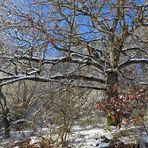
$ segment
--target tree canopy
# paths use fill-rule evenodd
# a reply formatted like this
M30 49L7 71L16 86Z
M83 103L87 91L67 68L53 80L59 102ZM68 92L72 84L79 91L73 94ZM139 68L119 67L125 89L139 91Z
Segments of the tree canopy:
M82 1L84 0L58 1L20 1L22 2L8 0L8 1L1 1L1 17L0 15L2 36L1 43L1 68L0 70L3 76L0 81L0 86L10 84L22 80L30 80L47 82L50 81L59 81L63 79L67 79L82 80L90 82L95 82L98 84L88 83L91 85L79 85L82 87L105 90L107 82L115 84L117 80L116 76L119 71L131 64L142 63L148 64L147 54L147 50L138 45L134 44L129 45L128 38L137 38L139 43L147 42L147 39L142 39L136 32L137 29L143 27L147 30L147 4L134 0L118 0L114 1L106 0ZM69 63L69 68L63 73L52 73L51 70L57 65L63 64L65 63ZM108 82L110 79L109 73L112 73L112 80L114 76L113 82ZM75 85L73 80L73 85Z

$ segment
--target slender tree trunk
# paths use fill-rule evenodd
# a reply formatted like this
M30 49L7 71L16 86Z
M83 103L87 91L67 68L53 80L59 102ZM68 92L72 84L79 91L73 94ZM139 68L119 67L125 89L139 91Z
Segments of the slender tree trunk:
M4 132L5 138L9 138L10 136L10 123L8 119L7 118L7 114L3 119L5 132L5 134Z
M9 138L10 136L10 122L8 118L9 110L7 106L6 98L2 92L2 88L0 88L0 103L2 111L2 118L3 116L2 121L4 125L4 131L5 129L4 133L5 131L4 135L5 133L5 138Z

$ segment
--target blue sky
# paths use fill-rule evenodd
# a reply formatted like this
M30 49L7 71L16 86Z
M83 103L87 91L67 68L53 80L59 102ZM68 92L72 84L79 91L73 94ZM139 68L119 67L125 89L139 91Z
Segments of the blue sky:
M95 30L91 30L93 29L87 26L91 23L90 22L89 17L84 16L81 15L77 17L75 21L76 21L77 24L83 23L83 25L79 26L79 32L81 33L85 33L87 34L83 35L80 36L86 39L92 38L96 38L99 37L99 33L100 32L96 33L91 32ZM12 1L16 3L17 4L23 3L22 4L22 8L24 8L24 10L23 11L27 13L29 10L30 9L38 12L42 12L43 16L45 16L45 20L47 15L48 17L48 11L50 8L45 5L39 5L41 6L35 5L37 6L31 6L30 4L30 8L27 8L28 4L32 2L32 0L16 0ZM58 51L53 48L52 49L50 45L49 45L47 49L46 54L47 58L49 56L54 56L58 55ZM107 16L109 18L113 17L114 14L112 13L107 13L105 17ZM146 0L137 0L137 4L140 5ZM129 16L127 14L126 16L126 21L130 23L131 21ZM105 6L102 10L103 12L107 12L108 10L107 6L106 8ZM134 14L133 10L129 11L130 15L135 17ZM34 19L38 21L38 19L39 19L37 15L33 14ZM70 13L72 12L68 9L65 9L65 13ZM63 21L58 24L62 26L63 24L66 25L64 21ZM27 35L26 35L26 39L28 38L29 40L29 36ZM86 32L90 32L91 33L86 33ZM112 23L111 21L110 23Z

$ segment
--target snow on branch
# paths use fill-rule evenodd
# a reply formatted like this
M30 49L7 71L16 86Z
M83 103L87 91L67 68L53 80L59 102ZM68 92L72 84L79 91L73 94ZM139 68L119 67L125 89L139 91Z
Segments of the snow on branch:
M29 80L41 82L50 82L51 80L52 79L47 79L42 77L32 76L27 76L23 75L25 76L18 76L14 77L16 76L12 77L2 78L0 79L0 83L1 81L0 86L2 86L15 83L16 82L24 80Z
M106 88L93 86L87 85L70 85L73 87L83 88L87 89L100 90L104 90L105 92Z
M123 49L122 52L132 51L137 50L138 50L148 55L148 51L146 51L143 49L139 47L133 47L131 48Z
M55 64L67 62L72 63L78 64L82 64L91 65L103 71L103 69L104 69L102 65L97 63L90 60L86 60L78 58L74 58L67 56L55 58L46 59L42 59L34 57L31 57L31 58L27 56L23 56L18 58L20 59L18 60L27 60L37 62L43 64L41 65L46 64ZM72 55L73 57L73 54Z
M131 64L142 63L148 64L148 58L134 58L129 60L125 62L123 62L123 63L119 65L119 69L123 68Z
M0 86L3 86L15 83L19 81L26 80L36 81L41 82L56 82L60 83L59 81L55 81L59 79L64 79L64 77L66 78L67 77L63 76L62 75L60 76L54 76L50 78L46 78L31 76L25 76L15 77L1 78L0 82L1 80ZM73 76L68 76L67 78L77 79L82 79L90 81L104 82L102 83L106 82L98 78L92 77L88 77L80 75L75 75ZM71 87L75 87L87 89L100 90L104 90L105 92L106 88L105 87L103 88L104 87L99 87L88 85L83 85L71 84ZM66 86L66 83L60 82L64 85L65 84ZM3 80L4 82L1 81Z
M75 80L80 80L91 81L98 82L104 84L105 82L105 81L97 77L90 76L78 75L73 75L75 74L69 75L65 74L63 75L57 75L46 78L44 77L35 76L31 76L21 75L8 77L0 78L0 86L2 86L15 83L16 82L24 80L29 80L41 82L50 82L54 80L55 80L55 82L58 80L68 79Z
M7 77L2 77L0 78L0 82L5 81L13 80L14 79L18 79L20 77L18 76L11 76Z
M103 83L103 84L106 82L98 77L90 76L81 75L67 74L63 74L65 75L60 75L52 76L51 79L59 80L62 79L66 79L79 80L91 81L100 82L98 83Z
M44 63L47 64L54 64L59 61L66 61L67 59L67 57L63 57L55 58L45 59L34 57L24 56L22 56L17 59L22 60L29 60L35 62L42 62L43 65Z

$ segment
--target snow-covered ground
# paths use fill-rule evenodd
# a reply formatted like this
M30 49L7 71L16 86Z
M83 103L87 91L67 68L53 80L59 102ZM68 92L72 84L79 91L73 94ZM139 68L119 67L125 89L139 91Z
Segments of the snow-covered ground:
M84 129L79 128L81 127L74 127L74 128L69 138L70 140L70 146L74 148L92 148L96 146L99 141L99 137L101 137L105 133L107 132L103 129L96 127L87 127ZM110 136L109 134L108 136Z
M68 138L69 146L71 148L93 148L97 147L98 148L106 147L110 144L109 143L108 141L113 138L114 134L118 134L120 140L121 141L126 144L129 143L136 143L137 141L137 139L136 138L140 136L140 133L141 135L141 139L140 137L141 143L141 144L148 143L148 136L143 133L143 135L140 131L136 130L139 128L133 126L133 127L128 128L122 127L120 130L115 128L116 127L111 127L110 130L106 130L98 127L87 127L83 128L78 126L74 126L76 127L73 127L70 134ZM31 137L30 145L38 141L38 138L34 136L30 136L32 132L30 131L25 131L17 132L17 131L11 133L11 138L6 141L1 139L0 148L4 148L4 146L6 143L10 143L12 142L21 140L27 137ZM49 129L47 128L43 128L42 131L45 135L45 133L49 133ZM128 131L128 130L133 132L130 134L131 133L124 133ZM147 148L143 146L142 148ZM122 134L119 135L119 132L120 133Z
M70 144L71 142L70 146L74 148L91 148L98 147L96 148L107 147L109 145L108 142L102 142L105 140L102 137L109 139L109 140L112 139L114 134L125 130L126 128L124 127L120 129L116 129L115 127L111 127L110 130L106 130L98 127L87 127L84 129L79 128L81 127L74 127L71 134L69 138L71 140ZM121 138L121 141L125 143L135 142L137 142L133 140L136 140L135 137L129 136L130 137L125 137ZM134 128L136 127L132 127L130 129Z

